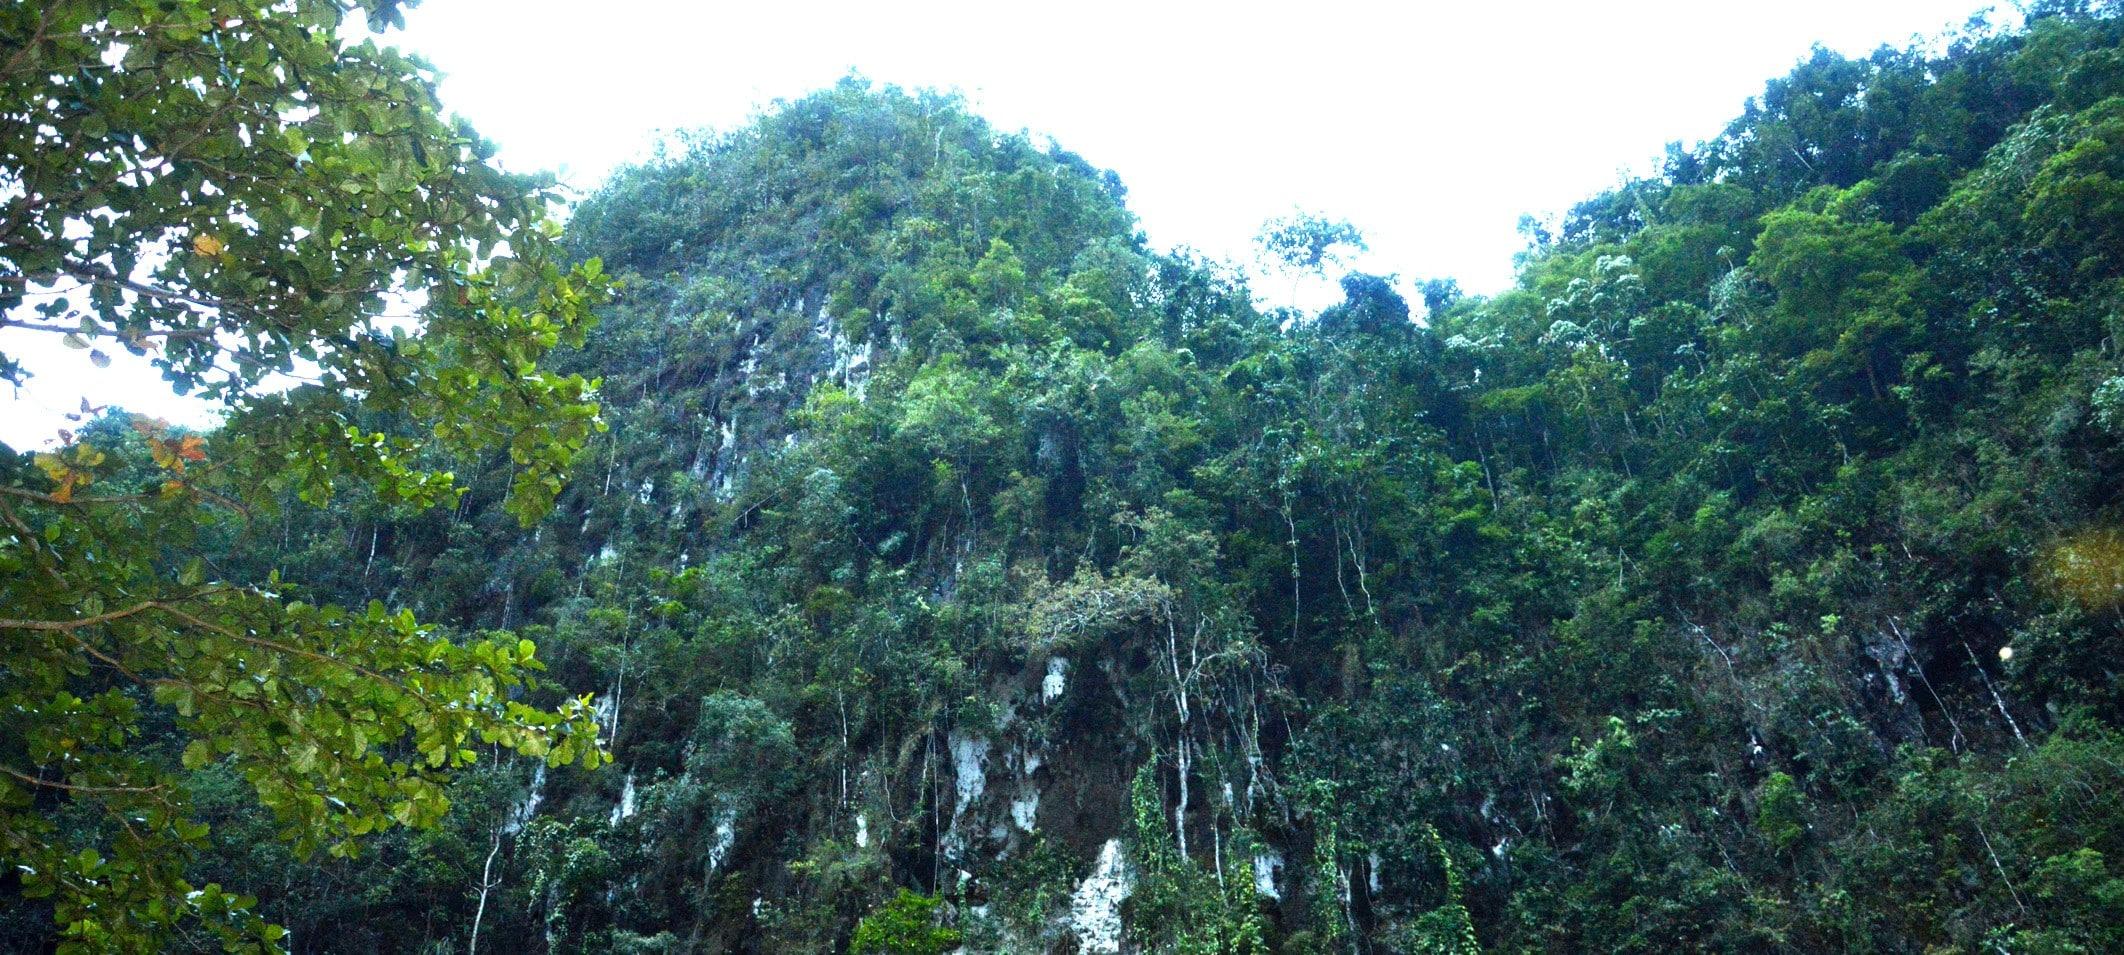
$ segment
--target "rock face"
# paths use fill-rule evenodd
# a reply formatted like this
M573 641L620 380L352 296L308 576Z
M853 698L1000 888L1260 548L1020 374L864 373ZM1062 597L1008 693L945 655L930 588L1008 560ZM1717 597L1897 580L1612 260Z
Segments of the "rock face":
M1122 949L1122 908L1132 887L1132 877L1119 840L1110 840L1102 846L1092 871L1077 887L1071 899L1068 925L1080 944L1080 951L1087 953L1119 953Z
M525 626L563 686L612 688L596 700L624 773L537 775L500 816L550 860L522 859L490 937L589 950L843 951L856 936L966 952L1689 950L2100 950L2122 833L2115 608L2028 570L2044 560L2086 577L2109 566L2124 450L2090 397L2115 374L2114 242L2052 248L2085 222L2002 239L2059 196L2101 193L2119 124L2114 51L2088 54L2071 83L2017 85L2063 61L1821 60L1691 167L1589 203L1527 257L1518 289L1477 301L1430 282L1420 323L1387 279L1352 275L1344 303L1313 319L1261 312L1218 267L1145 248L1113 182L1070 155L995 133L946 99L845 88L778 108L755 127L625 174L576 213L571 239L622 276L623 299L573 368L601 377L609 435L586 453L553 521L528 534L491 516L497 469L392 586L503 598L462 612L466 627ZM1872 88L1907 117L2004 113L1903 149L1871 133L1834 167L1825 129L1870 130ZM1904 109L1940 81L1952 101ZM1796 130L1832 107L1852 123Z
M758 523L801 514L842 583L810 587L789 622L817 628L853 593L900 603L890 615L923 620L992 598L995 555L1010 549L989 526L994 469L946 449L951 429L991 427L953 383L924 377L961 361L965 327L940 327L938 317L1010 322L1034 304L1005 299L1069 279L1138 282L1145 270L1113 188L1073 157L994 137L962 115L919 116L907 101L851 93L780 117L821 137L799 146L767 136L642 175L645 189L686 181L659 201L694 218L663 218L605 195L579 212L575 236L631 275L627 302L580 358L602 380L613 440L584 458L591 477L568 490L557 529L541 528L540 548L582 550L579 600L638 575L722 586ZM769 767L728 777L694 767L699 746L762 746L761 739L685 739L691 704L641 712L654 688L602 694L596 702L630 770L606 796L605 823L652 854L683 843L691 863L637 873L636 892L745 893L746 905L700 913L692 936L702 944L757 947L762 927L796 948L816 944L776 915L813 891L790 874L791 852L844 851L835 864L967 900L951 917L995 946L1120 951L1131 873L1125 821L1130 781L1155 760L1173 680L1134 640L1151 616L1140 607L1039 639L1047 652L1006 651L997 641L1027 639L1006 626L968 635L997 645L946 651L976 670L906 694L918 712L886 711L861 684L839 683L828 724L791 723L793 750L818 771L768 783ZM822 407L860 416L883 387L895 402L930 403L883 440L910 453L913 471L881 477L811 461ZM1082 428L1058 410L1036 426L1023 469L1044 484L1032 503L1046 514L1080 507L1086 479ZM935 232L980 222L962 165L1012 171L1043 197L1053 222L1027 221L1009 240ZM856 237L831 219L855 191L907 189L902 205L861 222L863 243L908 245L858 256L825 253L829 236ZM893 485L938 489L965 514L880 519L852 508L854 494L885 495ZM778 680L817 666L818 633L759 637L756 674ZM719 596L667 588L666 619L705 621L766 593L741 589ZM820 172L713 181L730 165L785 163ZM963 302L926 299L969 268L980 277ZM919 124L927 151L901 151L864 137L904 135ZM852 556L899 569L897 579L864 581ZM1116 273L1087 270L1086 249L1110 248ZM653 227L681 237L633 247L635 235ZM1197 804L1182 826L1216 829ZM651 665L621 648L618 667ZM938 696L955 681L963 696Z

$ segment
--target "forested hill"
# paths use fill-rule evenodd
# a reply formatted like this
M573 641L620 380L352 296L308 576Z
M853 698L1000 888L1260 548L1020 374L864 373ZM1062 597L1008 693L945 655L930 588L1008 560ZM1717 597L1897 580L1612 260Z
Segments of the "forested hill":
M1343 303L1311 316L1263 309L1230 269L1145 245L1114 174L988 126L956 99L846 82L622 172L572 213L566 243L616 276L621 299L560 369L598 377L608 430L585 449L552 517L528 532L501 510L511 462L486 461L457 509L414 514L359 500L250 531L230 559L345 601L378 600L465 628L509 628L539 644L551 684L594 693L614 764L594 771L484 762L459 778L440 829L384 834L360 859L295 861L220 769L192 776L216 828L198 878L247 887L298 950L450 950L518 951L1211 952L1633 951L2094 952L2124 949L2124 20L2068 5L2027 25L1854 60L1820 51L1766 88L1722 134L1531 234L1515 287L1492 298L1350 274Z

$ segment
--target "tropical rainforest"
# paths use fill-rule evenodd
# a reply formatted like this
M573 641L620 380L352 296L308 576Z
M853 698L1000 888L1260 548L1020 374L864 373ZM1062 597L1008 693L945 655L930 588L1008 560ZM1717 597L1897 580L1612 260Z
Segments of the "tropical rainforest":
M232 410L204 433L86 404L59 449L0 457L0 948L14 951L803 952L2124 952L2124 18L2112 3L2045 0L2022 18L1856 59L1817 49L1717 134L1557 216L1529 218L1511 289L1466 296L1451 279L1340 272L1359 235L1335 219L1300 214L1263 230L1265 259L1340 284L1343 301L1316 312L1262 304L1241 268L1146 242L1115 172L981 120L957 97L846 80L723 132L689 134L564 207L551 182L499 173L471 127L438 119L431 72L385 47L331 39L346 8L389 30L397 3L56 2L0 11L0 299L11 327L143 356Z

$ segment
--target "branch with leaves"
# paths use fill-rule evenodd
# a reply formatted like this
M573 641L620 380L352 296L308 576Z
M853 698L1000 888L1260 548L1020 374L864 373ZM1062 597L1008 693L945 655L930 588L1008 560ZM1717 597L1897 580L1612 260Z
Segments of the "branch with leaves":
M0 855L30 897L49 901L62 951L153 951L183 926L203 926L229 947L275 947L280 937L241 894L186 882L186 859L207 835L190 806L186 772L218 763L245 780L296 850L356 854L364 835L392 825L432 825L445 810L444 784L488 747L585 767L605 762L587 702L538 688L536 646L507 634L453 635L378 604L354 610L305 602L292 581L227 579L210 561L223 526L300 501L321 506L349 487L403 509L456 503L463 492L447 462L506 452L517 467L506 508L527 525L549 510L570 462L601 424L593 382L540 367L550 349L581 342L605 289L597 263L563 264L553 242L551 180L505 173L490 163L493 147L438 109L432 68L370 40L344 41L341 21L358 16L379 32L399 22L399 0L212 0L183 4L63 1L0 7L0 277L0 325L60 335L102 368L118 346L154 364L178 390L223 402L228 423L211 433L182 432L147 418L83 409L61 448L34 456L0 455L0 693L12 730L0 744ZM168 722L186 740L177 752L145 745L145 725ZM20 384L24 371L0 353L0 372ZM391 310L419 303L411 323Z

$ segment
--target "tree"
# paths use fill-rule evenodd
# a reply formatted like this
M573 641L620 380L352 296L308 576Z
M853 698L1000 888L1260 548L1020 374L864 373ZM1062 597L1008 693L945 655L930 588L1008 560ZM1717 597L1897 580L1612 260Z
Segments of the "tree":
M1268 220L1254 239L1265 261L1287 271L1304 274L1321 274L1327 267L1343 265L1349 256L1367 251L1368 247L1360 231L1346 220L1332 220L1314 213L1297 212L1290 216Z
M370 40L343 41L341 20L359 14L375 32L400 23L399 0L199 0L182 4L56 0L0 8L0 326L60 337L104 365L111 347L147 357L178 390L223 402L229 421L213 434L184 434L141 416L103 418L54 454L0 456L0 708L0 857L24 896L50 899L66 950L149 950L181 920L197 919L230 946L271 945L278 936L236 893L185 881L185 857L207 828L192 819L180 770L219 762L246 780L298 851L356 852L361 835L395 824L427 825L442 815L447 771L474 762L478 742L590 767L604 760L585 700L544 711L523 700L536 648L500 633L462 642L376 603L354 610L308 604L288 581L222 579L212 545L292 497L317 506L348 485L404 509L455 502L464 492L439 461L504 448L516 467L507 508L527 525L549 508L568 463L599 424L592 381L541 372L539 359L560 342L580 342L602 285L595 261L564 270L553 253L549 181L502 173L470 127L441 117L430 68ZM0 354L0 374L19 383L23 370Z
M1322 311L1317 320L1318 326L1328 334L1358 333L1380 335L1411 331L1410 311L1405 299L1393 289L1389 278L1352 271L1339 281L1345 297L1345 301Z
M1295 211L1291 216L1266 220L1254 238L1259 262L1269 270L1282 273L1290 279L1289 296L1295 299L1300 281L1326 278L1330 269L1345 267L1354 256L1369 250L1361 232L1346 220L1330 219L1315 213Z

